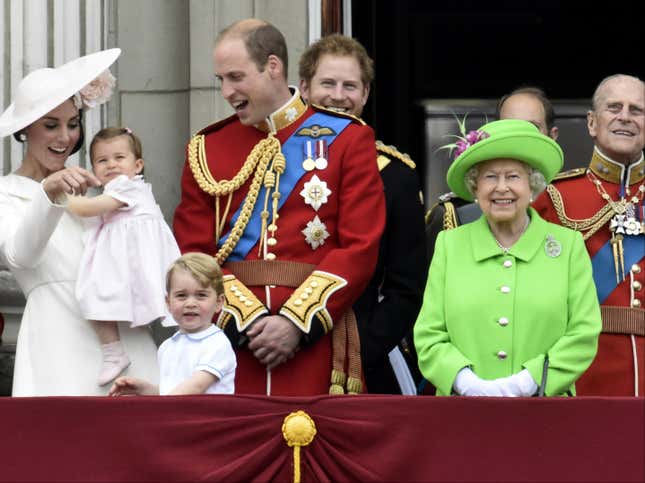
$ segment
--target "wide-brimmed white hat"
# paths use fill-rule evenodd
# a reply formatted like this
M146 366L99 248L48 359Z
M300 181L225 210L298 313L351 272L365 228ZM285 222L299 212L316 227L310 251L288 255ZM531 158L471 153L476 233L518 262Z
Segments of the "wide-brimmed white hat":
M56 68L41 68L30 73L22 79L18 86L14 101L0 116L0 138L21 130L60 105L75 94L92 81L104 71L119 57L122 49L116 48L101 51L78 58Z

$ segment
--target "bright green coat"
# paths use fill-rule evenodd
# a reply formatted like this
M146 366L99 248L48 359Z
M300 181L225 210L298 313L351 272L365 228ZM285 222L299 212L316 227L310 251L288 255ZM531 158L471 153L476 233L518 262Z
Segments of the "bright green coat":
M526 367L539 387L542 380L543 365L546 355L549 359L545 395L561 395L569 391L575 394L574 383L590 365L596 353L598 337L601 329L601 315L593 280L591 263L581 235L574 231L545 221L530 207L531 222L526 231L505 256L499 248L484 216L474 222L440 233L437 239L421 310L414 327L414 340L422 373L437 389L437 395L450 395L457 372L467 365L480 377L488 380L513 375ZM553 256L557 250L547 253L547 241L553 239L561 248L559 255Z

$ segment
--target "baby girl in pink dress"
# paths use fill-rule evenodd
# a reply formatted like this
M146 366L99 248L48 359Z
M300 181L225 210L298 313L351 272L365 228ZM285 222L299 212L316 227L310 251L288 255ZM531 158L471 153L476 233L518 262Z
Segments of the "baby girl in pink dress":
M164 325L176 325L166 308L164 283L166 270L180 255L179 248L154 198L150 184L145 182L142 176L144 165L140 140L129 128L110 127L101 130L94 137L90 146L90 155L94 173L104 186L103 194L95 197L69 196L68 210L80 217L89 217L90 228L85 232L85 246L76 287L76 294L83 316L91 321L102 346L103 362L98 379L99 385L105 385L115 378L129 366L130 361L120 339L118 322L128 322L133 326L142 326L160 319Z

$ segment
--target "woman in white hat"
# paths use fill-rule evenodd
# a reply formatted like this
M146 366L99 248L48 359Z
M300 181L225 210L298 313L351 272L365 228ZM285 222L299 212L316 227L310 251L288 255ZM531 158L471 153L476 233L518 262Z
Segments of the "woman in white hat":
M83 142L82 109L92 107L108 99L114 81L106 70L120 54L120 49L110 49L82 57L57 68L43 68L30 73L19 84L14 101L0 117L0 138L11 134L26 146L22 162L13 173L0 178L0 262L10 268L27 299L18 336L13 384L13 396L82 395L104 395L108 390L95 385L101 359L99 343L91 326L80 314L74 293L79 261L83 249L81 221L68 213L56 200L65 199L64 193L84 194L89 187L101 184L93 174L82 168L65 166L68 157L80 149ZM123 324L120 328L121 335L132 361L129 371L153 380L158 378L155 343L149 330Z

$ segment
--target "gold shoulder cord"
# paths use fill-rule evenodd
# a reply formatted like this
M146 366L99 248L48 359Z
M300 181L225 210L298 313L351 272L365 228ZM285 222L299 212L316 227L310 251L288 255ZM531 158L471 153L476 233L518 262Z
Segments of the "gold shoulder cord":
M448 230L456 228L458 225L455 208L453 203L447 200L444 204L443 227L444 230Z
M391 146L386 145L380 141L377 140L376 143L377 150L389 155L398 159L412 169L416 169L416 165L412 159L407 154L399 152L399 151Z
M547 185L547 191L560 221L563 226L567 227L580 232L583 234L583 239L586 240L594 234L610 220L614 214L611 205L607 204L590 218L584 219L573 219L568 217L565 212L562 197L559 191L552 185Z
M280 150L280 142L270 133L267 138L261 140L255 145L239 172L230 180L215 181L208 167L205 152L205 135L197 135L192 138L188 147L189 166L198 185L203 191L215 197L216 223L215 229L217 242L227 215L232 194L243 185L255 170L254 176L240 214L226 241L216 254L215 257L219 264L223 264L237 244L248 222L259 193L261 185L270 162ZM229 198L225 212L220 221L219 208L219 197L229 195Z

